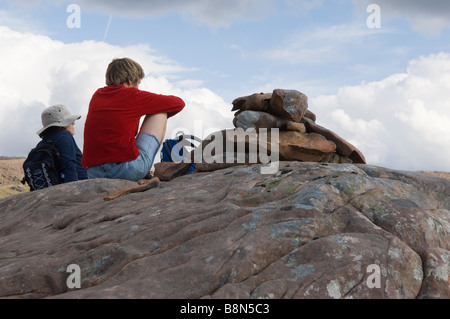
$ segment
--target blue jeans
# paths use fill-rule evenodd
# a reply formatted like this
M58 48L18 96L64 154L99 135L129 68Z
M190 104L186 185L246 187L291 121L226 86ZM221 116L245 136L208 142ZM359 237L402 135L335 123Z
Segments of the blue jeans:
M148 175L153 165L154 159L160 146L159 140L153 135L142 133L144 134L139 134L136 140L136 145L140 153L137 159L132 161L116 163L107 163L90 167L87 169L89 179L101 178L116 179L121 179L135 181L142 179Z

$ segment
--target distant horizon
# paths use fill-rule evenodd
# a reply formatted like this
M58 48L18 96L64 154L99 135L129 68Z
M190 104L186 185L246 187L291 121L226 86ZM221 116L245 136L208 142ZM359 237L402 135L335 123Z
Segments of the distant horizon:
M0 161L15 160L25 160L26 158L26 156L0 156ZM438 171L440 170L434 171L423 171L419 170L415 171L411 170L411 172L415 172L420 173L422 172L427 173L449 173L450 175L450 171ZM374 166L383 167L378 165L364 164L354 164L357 165L363 165ZM243 165L265 165L263 164L240 164ZM288 161L279 161L282 162L290 162ZM400 170L402 169L391 169L394 170ZM408 170L402 170L404 171L410 171ZM339 165L341 164L337 164L335 165Z

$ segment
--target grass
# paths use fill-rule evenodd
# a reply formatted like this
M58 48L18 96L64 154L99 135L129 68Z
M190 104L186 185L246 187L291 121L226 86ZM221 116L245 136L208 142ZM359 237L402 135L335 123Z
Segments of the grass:
M22 165L25 159L26 158L11 158L1 157L0 162L0 199L21 193L30 191L29 190L28 186L21 183L23 176L23 172Z

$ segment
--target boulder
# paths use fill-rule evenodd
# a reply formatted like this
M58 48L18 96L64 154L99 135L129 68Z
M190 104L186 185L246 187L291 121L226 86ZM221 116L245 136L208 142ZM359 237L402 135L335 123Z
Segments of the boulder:
M241 128L245 130L250 128L254 128L257 130L264 128L268 129L275 128L282 130L297 131L302 133L306 133L306 128L304 124L283 119L265 112L255 111L243 111L236 115L233 122L236 128Z
M186 174L190 168L192 164L190 163L186 163L182 162L178 163L170 162L159 162L154 165L155 169L154 170L154 176L159 178L162 181L169 181L173 179Z
M302 134L298 132L279 132L279 156L280 160L289 161L316 162L320 162L323 158L332 153L336 150L336 145L322 136L314 133L306 134Z
M277 117L267 113L258 111L243 111L236 115L234 119L234 124L236 128L241 128L245 130L252 128L257 128L255 129L264 128L282 128L282 127L286 128L287 124L287 121L282 119L277 118Z
M281 117L281 118L296 122L300 122L305 114L308 108L308 100L307 96L302 93L295 90L291 90L275 89L273 92L268 113Z
M354 163L358 163L365 164L366 162L364 155L357 148L335 133L317 124L310 119L304 117L303 121L305 125L308 132L316 133L321 135L328 139L336 144L336 153L341 156L351 159Z
M136 184L131 182L116 180L88 180L65 184L35 192L16 195L0 200L0 298L147 298L162 299L258 298L331 299L360 298L369 299L450 298L449 276L450 226L450 181L442 178L366 165L281 162L278 172L272 175L259 174L262 165L240 165L210 172L184 175L144 192L129 194L107 202L103 197ZM80 267L80 288L68 287L71 265Z
M312 112L308 109L305 114L304 117L308 118L314 122L315 122L317 117L316 117L315 113Z
M272 97L272 93L257 93L248 96L242 97L236 99L232 102L233 106L232 111L248 111L246 110L255 111L266 112L269 108L270 104L270 100Z
M286 130L291 131L295 131L301 133L306 133L306 126L302 123L295 122L291 121L289 121L286 126Z

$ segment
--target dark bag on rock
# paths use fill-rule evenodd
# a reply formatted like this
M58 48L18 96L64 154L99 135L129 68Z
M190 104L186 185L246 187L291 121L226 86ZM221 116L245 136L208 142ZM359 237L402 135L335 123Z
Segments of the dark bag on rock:
M23 169L25 175L22 181L23 184L27 183L30 187L30 191L39 190L62 183L61 172L61 163L60 154L54 142L42 140L44 141L39 142L36 148L32 149L29 154L23 165Z
M161 154L161 162L174 162L179 163L183 161L183 157L187 151L187 147L195 148L193 141L202 141L194 136L190 135L181 135L176 139L166 139L163 143ZM196 170L194 162L188 170L186 174L190 173Z

